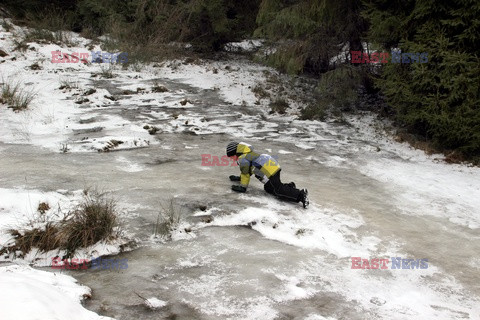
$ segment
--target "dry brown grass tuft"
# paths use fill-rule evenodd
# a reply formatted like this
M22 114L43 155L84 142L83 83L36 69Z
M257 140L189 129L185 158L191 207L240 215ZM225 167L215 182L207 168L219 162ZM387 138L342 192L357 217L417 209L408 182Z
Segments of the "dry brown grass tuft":
M8 247L4 247L0 252L0 254L8 253L7 254L13 253L15 256L18 251L22 252L18 255L21 257L25 254L31 251L33 247L37 248L44 252L52 250L58 247L60 243L60 239L58 237L58 228L51 223L47 223L44 229L36 228L31 230L23 231L23 233L13 229L9 230L9 232L12 236L14 240L14 244Z

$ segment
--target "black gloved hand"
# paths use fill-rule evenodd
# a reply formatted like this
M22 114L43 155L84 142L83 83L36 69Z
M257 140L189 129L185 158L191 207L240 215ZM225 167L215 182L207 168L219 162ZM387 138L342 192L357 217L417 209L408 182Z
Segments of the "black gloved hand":
M241 180L240 177L241 176L230 175L229 177L230 181L239 181Z
M234 191L238 192L242 192L242 193L246 192L246 188L242 186L236 185L232 185L231 189Z

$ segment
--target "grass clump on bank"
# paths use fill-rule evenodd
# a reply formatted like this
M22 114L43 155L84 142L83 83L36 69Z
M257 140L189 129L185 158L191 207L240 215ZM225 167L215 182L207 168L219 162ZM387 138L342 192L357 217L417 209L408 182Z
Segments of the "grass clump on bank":
M116 211L114 200L108 198L103 194L101 194L96 191L92 192L85 191L83 201L73 210L69 212L68 216L60 225L58 234L61 240L61 245L60 249L67 250L67 253L72 253L79 248L83 248L91 246L100 241L112 239L116 236L115 228L118 224L118 215Z
M29 90L24 87L18 82L14 82L10 80L3 80L0 86L0 103L5 104L10 108L16 111L20 111L28 108L31 103L34 99L36 94L31 90Z
M7 254L12 254L16 257L23 257L34 248L38 248L42 252L46 252L57 249L65 251L64 258L71 258L78 249L89 247L103 240L110 240L118 237L118 215L115 206L115 201L96 191L91 191L85 190L83 200L70 211L66 213L62 220L58 221L44 221L49 219L45 215L50 208L48 204L42 202L39 206L35 217L31 224L37 226L27 230L16 229L12 229L8 231L13 238L13 243L0 250L0 255Z
M30 251L34 247L38 248L40 251L45 252L52 250L58 247L60 243L59 239L57 236L59 229L52 223L48 223L42 228L36 228L28 230L22 232L18 230L13 229L9 230L10 235L14 238L15 244L11 246L3 248L0 252L0 254L9 253L13 252L16 256L17 251L21 251L20 256L22 256Z

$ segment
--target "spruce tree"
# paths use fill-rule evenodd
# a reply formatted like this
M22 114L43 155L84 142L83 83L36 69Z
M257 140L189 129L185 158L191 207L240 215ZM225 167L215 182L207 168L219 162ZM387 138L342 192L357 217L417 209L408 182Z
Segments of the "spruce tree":
M399 123L433 141L438 147L446 149L458 149L468 156L475 157L480 155L480 62L477 51L480 46L480 2L468 0L458 0L446 2L436 2L423 0L414 2L371 1L367 3L365 14L370 21L369 39L382 45L385 50L399 49L403 52L428 52L428 62L405 64L390 63L384 66L382 76L376 82L385 95L389 104L395 109Z

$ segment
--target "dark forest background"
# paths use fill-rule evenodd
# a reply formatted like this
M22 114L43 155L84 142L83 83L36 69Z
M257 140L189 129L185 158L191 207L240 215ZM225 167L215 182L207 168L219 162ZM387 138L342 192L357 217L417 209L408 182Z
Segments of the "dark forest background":
M193 51L204 55L213 54L222 49L225 43L248 38L263 38L276 49L259 60L286 73L318 78L317 102L303 109L303 118L322 118L327 109L346 111L354 109L365 94L380 97L385 103L377 111L383 116L389 116L412 140L428 142L433 149L453 155L452 159L480 162L480 63L478 53L480 46L480 1L476 0L251 0L62 0L1 0L0 4L12 14L16 20L38 28L53 30L67 29L82 33L85 37L94 38L104 34L110 34L110 45L140 60L149 61L171 57L166 45L174 42L191 44ZM341 60L331 60L345 52L356 51L370 51L391 52L393 48L405 52L428 52L428 63L352 64L348 54Z

